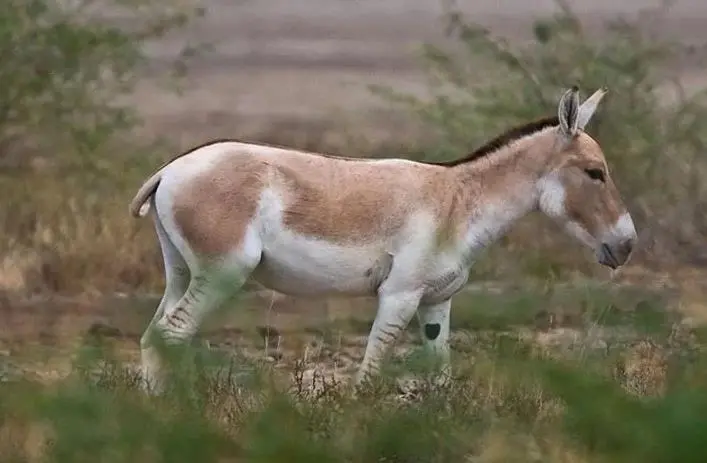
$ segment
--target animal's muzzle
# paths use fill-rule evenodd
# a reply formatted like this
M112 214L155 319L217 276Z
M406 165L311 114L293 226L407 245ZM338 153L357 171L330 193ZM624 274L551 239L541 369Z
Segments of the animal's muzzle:
M628 238L620 241L614 244L604 243L602 244L599 258L599 263L614 269L619 267L626 263L634 248L635 242L635 238Z

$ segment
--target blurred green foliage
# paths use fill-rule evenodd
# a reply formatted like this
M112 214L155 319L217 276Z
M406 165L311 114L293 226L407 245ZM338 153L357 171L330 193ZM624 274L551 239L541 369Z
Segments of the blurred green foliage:
M193 3L170 0L165 2L149 0L84 0L60 2L45 0L7 0L0 3L0 51L3 61L0 71L0 170L26 166L28 153L41 153L54 162L61 162L63 172L89 175L91 169L100 169L101 175L110 174L112 167L101 151L116 135L128 133L138 121L136 110L121 98L134 90L136 83L147 73L145 44L185 25L188 21L204 12ZM172 70L165 74L170 80L184 70L185 62L200 48L188 44L167 65Z

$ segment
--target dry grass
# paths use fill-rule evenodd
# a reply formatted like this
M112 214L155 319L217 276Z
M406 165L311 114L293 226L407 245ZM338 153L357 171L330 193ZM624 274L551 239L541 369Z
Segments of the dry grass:
M4 289L33 293L40 292L71 293L157 289L161 283L161 261L154 233L151 228L130 219L126 205L130 201L127 196L92 195L88 192L77 191L74 187L51 175L34 174L24 176L21 182L5 181L13 193L8 205L2 210L3 268L7 270L0 276Z
M650 400L671 401L687 386L702 388L704 375L695 377L690 371L701 366L701 357L683 358L703 345L698 326L681 326L679 294L628 286L622 288L575 284L550 294L532 285L514 289L493 287L474 289L455 303L452 320L455 379L441 390L427 379L428 367L414 327L401 341L374 387L352 400L346 387L360 360L372 313L343 312L315 320L307 313L291 314L287 324L278 326L281 343L268 346L254 327L263 313L256 300L243 299L218 321L213 319L196 344L210 343L208 349L192 349L176 384L184 386L162 399L148 400L136 390L131 371L137 360L137 338L147 315L141 310L156 301L129 301L103 311L105 324L115 329L64 330L62 340L33 348L26 334L0 362L6 371L11 364L18 370L2 385L0 451L4 455L16 454L18 461L38 461L40 454L52 461L82 461L86 447L102 444L101 461L182 461L169 449L188 433L194 454L204 461L356 461L536 461L565 462L606 461L619 450L590 443L600 428L609 431L615 418L587 416L571 393L581 387L593 410L614 410L630 425L614 438L632 459L645 454L631 443L631 432L653 432L651 426L664 426L667 416L634 418L620 407L640 407L635 413L653 413ZM536 315L548 312L559 322L551 328L538 328ZM618 388L605 390L601 382L589 387L594 374ZM41 446L52 435L50 447Z

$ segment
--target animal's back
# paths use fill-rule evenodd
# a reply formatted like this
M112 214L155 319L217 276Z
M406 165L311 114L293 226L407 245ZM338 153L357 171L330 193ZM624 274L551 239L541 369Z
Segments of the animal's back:
M403 160L373 160L330 157L273 147L232 142L203 148L175 161L164 174L177 180L179 187L175 194L175 213L198 215L199 223L216 225L216 220L223 224L233 222L227 217L251 217L258 211L258 203L267 210L266 200L277 200L282 211L282 222L285 228L297 234L342 244L366 243L384 236L390 236L402 227L407 217L418 208L439 209L444 185L439 179L440 168ZM188 222L197 221L195 217Z

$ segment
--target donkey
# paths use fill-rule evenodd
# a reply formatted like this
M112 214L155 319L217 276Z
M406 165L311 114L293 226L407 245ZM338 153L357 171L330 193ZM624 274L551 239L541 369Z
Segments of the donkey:
M635 226L612 180L601 146L583 131L607 90L599 89L580 105L577 86L561 95L556 115L508 131L464 158L448 162L416 162L412 160L348 158L228 140L213 141L182 154L164 165L141 186L130 206L131 215L142 218L150 209L164 261L166 289L154 316L141 339L141 366L148 388L161 388L161 357L156 350L155 335L159 334L168 343L185 343L195 334L206 315L221 305L251 277L270 289L293 296L377 296L378 306L361 365L353 381L356 386L378 372L383 355L417 313L425 346L442 358L442 373L449 372L450 299L466 284L471 266L478 254L529 212L538 210L561 225L572 236L593 250L599 263L615 269L627 262L637 238Z

